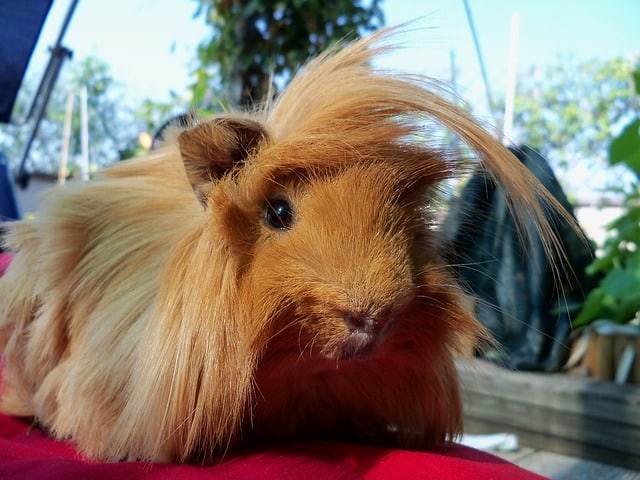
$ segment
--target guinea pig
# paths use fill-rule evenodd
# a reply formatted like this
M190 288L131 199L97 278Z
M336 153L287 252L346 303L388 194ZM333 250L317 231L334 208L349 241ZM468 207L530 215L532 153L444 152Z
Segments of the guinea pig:
M560 245L544 215L547 206L559 207L520 162L466 113L433 93L429 79L392 73L372 67L372 61L390 49L387 29L345 47L333 49L305 65L280 96L252 112L230 112L176 131L166 144L149 155L112 165L90 182L74 182L51 192L36 218L12 224L5 242L15 258L0 282L0 342L4 355L1 411L31 418L56 438L72 440L86 457L103 461L134 460L174 462L204 461L230 449L276 441L319 439L364 442L394 447L424 449L454 440L462 431L462 409L455 359L460 350L490 339L467 305L465 294L443 255L437 227L442 182L462 174L475 164L486 170L509 197L514 213L536 223L550 252ZM453 132L477 154L471 162L448 154L429 140L434 120Z

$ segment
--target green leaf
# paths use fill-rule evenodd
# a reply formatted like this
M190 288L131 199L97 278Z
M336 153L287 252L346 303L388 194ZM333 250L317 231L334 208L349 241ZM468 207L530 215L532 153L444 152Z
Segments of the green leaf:
M614 262L611 256L608 255L601 258L598 258L591 263L586 269L586 273L589 275L594 275L599 272L605 272L613 268Z
M318 0L197 0L201 7L197 11L212 28L212 36L199 45L198 56L201 68L217 67L222 90L231 101L247 107L254 101L260 101L267 92L270 79L274 78L279 83L286 84L292 73L310 57L337 41L353 34L357 35L373 30L382 24L384 19L379 5L382 0L372 0L363 6L353 0L336 0L329 2Z
M640 271L634 268L626 268L622 269L614 269L610 271L602 281L600 286L605 293L620 299L627 298L634 298L638 295L636 292L640 291Z
M609 150L609 161L611 165L623 163L628 165L632 169L636 175L640 178L640 119L636 119L624 128L623 132L611 142Z
M580 312L576 317L572 319L572 327L577 328L586 325L595 320L601 317L603 309L602 307L605 300L605 294L601 288L595 288L588 295Z
M633 71L632 74L633 81L635 93L636 95L640 95L640 69Z

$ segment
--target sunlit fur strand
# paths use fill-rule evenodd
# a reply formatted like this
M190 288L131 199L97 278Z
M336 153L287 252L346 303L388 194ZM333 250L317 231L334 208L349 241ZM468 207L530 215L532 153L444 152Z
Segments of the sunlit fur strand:
M73 437L81 446L100 445L100 451L86 448L88 454L117 460L121 453L117 451L112 457L103 451L105 434L126 401L137 361L135 354L160 283L159 272L174 241L199 222L200 208L191 192L174 146L146 160L126 163L108 170L103 179L87 185L70 185L51 197L42 211L28 226L39 241L24 241L20 232L27 229L18 224L11 240L20 253L2 281L2 299L16 299L27 293L32 296L19 308L14 307L11 300L4 307L2 322L13 321L12 348L5 349L5 354L21 353L23 362L7 362L4 373L4 387L11 395L13 405L6 405L7 397L3 397L3 410L36 414L39 420L60 437ZM27 268L19 265L27 259L38 259ZM32 290L24 289L25 281L37 284ZM21 312L39 312L33 320ZM123 169L127 175L118 178Z
M457 135L477 153L481 160L478 165L486 170L506 196L512 215L517 219L521 216L531 220L538 229L544 249L555 264L566 264L566 256L541 203L558 212L576 231L581 232L576 221L540 183L534 176L469 115L434 92L434 81L424 76L401 76L371 67L372 60L393 50L393 45L385 43L394 34L403 32L383 29L357 44L357 48L333 49L314 60L296 76L281 97L266 107L270 120L277 126L271 130L275 139L293 137L313 132L330 130L335 125L336 130L348 132L350 145L355 149L367 150L367 145L375 146L398 139L398 122L388 122L391 117L419 119L421 113L426 118L437 121ZM404 134L420 133L419 121L415 121L412 125L403 125ZM327 85L331 85L331 95L326 93ZM556 275L562 272L556 268Z
M199 449L210 453L226 449L234 440L240 424L253 370L252 332L243 331L242 311L235 293L236 267L224 264L225 248L215 248L222 243L198 234L193 238L175 250L164 271L165 281L160 289L155 322L148 324L145 336L150 340L142 346L140 370L145 373L134 387L129 400L116 425L112 442L134 458L150 458L187 461L192 455L200 455ZM217 269L213 269L201 258L216 259ZM180 282L181 289L170 288L173 282ZM123 438L122 432L129 432L130 438ZM204 294L204 287L213 294Z

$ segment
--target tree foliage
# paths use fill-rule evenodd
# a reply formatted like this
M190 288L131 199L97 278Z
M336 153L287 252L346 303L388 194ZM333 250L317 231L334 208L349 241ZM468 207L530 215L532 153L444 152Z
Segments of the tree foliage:
M90 56L80 61L67 63L50 97L46 115L41 123L29 156L28 165L31 170L49 173L57 172L62 150L65 115L68 93L74 95L69 165L73 168L80 155L81 143L80 91L83 86L87 88L87 107L90 159L98 168L111 163L130 153L143 126L133 109L125 106L123 99L125 95L124 89L112 76L108 64L98 57ZM4 126L0 130L0 148L8 157L14 168L20 160L31 128L31 122L20 121ZM17 104L14 110L14 118L24 117L35 92L36 86L34 78L26 78L19 93Z
M640 57L633 60L619 58L609 61L594 60L578 63L570 59L559 59L559 62L543 69L532 68L521 76L515 103L515 123L520 141L528 144L550 159L553 165L560 170L560 176L569 177L569 184L578 167L593 172L591 180L603 180L608 177L618 180L619 171L614 174L607 162L607 148L615 135L625 123L638 114L639 106L629 86L632 72L640 62ZM602 184L597 187L607 187Z
M614 138L608 150L608 157L610 165L624 165L635 175L635 180L624 192L625 212L608 225L609 236L602 247L603 254L590 265L588 272L595 275L599 274L603 276L597 288L590 292L580 313L574 321L574 326L581 326L598 319L605 319L623 323L640 316L640 115L628 123L619 135ZM636 95L640 98L640 69L634 73Z
M521 78L515 108L515 124L519 130L520 141L531 145L550 159L570 190L581 188L590 195L597 186L603 190L599 193L613 193L624 207L624 212L607 226L607 238L599 248L599 255L588 268L587 273L600 277L597 287L590 291L580 312L572 321L574 327L580 327L600 318L623 323L637 316L640 309L640 71L640 57L632 59L616 59L609 61L590 61L576 64L568 58L543 70L532 69ZM582 176L586 167L592 172L592 176Z
M211 103L212 86L219 81L224 98L234 104L248 106L263 99L270 89L272 75L283 82L287 81L291 75L308 57L316 54L338 40L357 37L382 25L384 20L379 0L369 0L367 4L361 0L198 0L200 4L196 15L201 15L212 28L211 36L199 46L198 55L200 66L195 73L194 98L206 107Z

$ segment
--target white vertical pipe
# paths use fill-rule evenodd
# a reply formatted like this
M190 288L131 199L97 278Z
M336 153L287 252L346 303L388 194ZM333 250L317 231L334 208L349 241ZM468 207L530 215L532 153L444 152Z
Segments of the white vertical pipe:
M82 180L89 180L90 167L89 158L89 144L88 121L88 95L86 86L84 84L81 89L81 112L80 110L81 118L81 141L82 163Z
M66 178L71 132L73 108L74 94L70 92L67 97L63 137L63 141L57 181L58 185L64 185Z
M484 59L482 53L477 32L475 28L475 24L468 0L463 0L464 5L469 25L474 43L484 85L489 114L493 115L494 111L494 104L487 73Z

